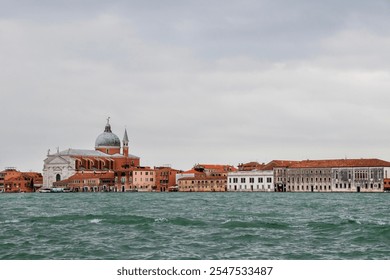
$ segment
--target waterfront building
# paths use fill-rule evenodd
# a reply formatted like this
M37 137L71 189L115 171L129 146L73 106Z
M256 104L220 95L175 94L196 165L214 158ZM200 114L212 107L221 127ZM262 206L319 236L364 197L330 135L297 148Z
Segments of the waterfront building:
M284 160L272 160L272 161L268 163L263 167L262 166L262 170L268 170L273 172L273 176L274 188L276 192L285 192L286 190L287 178L287 169L293 164L297 162L298 161Z
M385 161L378 159L337 159L335 160L304 160L290 165L286 171L286 191L291 192L383 192L385 183L388 182L390 174L390 162Z
M149 167L137 167L132 169L129 175L131 176L129 180L130 180L130 191L136 191L149 192L156 189L156 186L155 171Z
M150 167L132 166L125 166L115 170L114 175L114 179L115 191L127 192L130 191L139 191L137 190L143 191L154 188L155 182L155 176L154 172Z
M8 192L12 193L19 192L34 192L38 190L42 187L43 181L42 174L37 172L21 172L17 170L17 169L13 167L10 167L1 172L0 173L0 192Z
M196 175L193 177L186 177L178 179L178 191L183 192L222 192L226 191L227 181L227 176L210 176L200 175Z
M196 174L203 174L203 173L192 168L192 169L186 171L180 172L178 172L175 176L175 184L177 187L179 183L179 179L186 178L191 178L195 177Z
M385 178L384 181L384 191L386 192L390 192L390 178Z
M274 175L273 170L253 169L255 170L245 170L232 172L228 173L227 191L244 192L275 192L274 183ZM261 166L256 167L261 169Z
M53 183L53 187L60 188L69 189L69 191L74 192L98 192L113 191L117 191L114 187L114 172L110 171L105 172L93 173L77 173L73 175L66 179Z
M196 164L191 170L181 173L177 181L178 187L178 191L183 192L223 192L227 190L227 178L228 172L236 171L237 169L230 165L223 165L201 164Z
M121 143L117 135L112 132L108 117L104 131L96 138L94 150L78 149L69 149L60 152L57 148L57 153L50 154L50 149L44 162L43 175L43 185L46 189L52 187L54 183L68 179L74 175L79 174L95 174L91 177L99 176L99 174L104 174L102 179L105 179L107 173L114 173L118 171L129 170L140 165L140 158L136 156L129 154L128 137L126 129L123 138L122 154L121 151ZM107 190L115 188L115 185L106 186ZM116 188L115 191L121 191L123 188ZM63 184L66 182L62 182L58 184Z
M156 177L156 186L155 191L160 192L172 191L176 191L177 189L176 179L176 175L180 173L181 171L172 168L168 166L162 166L158 167L154 167L154 169Z

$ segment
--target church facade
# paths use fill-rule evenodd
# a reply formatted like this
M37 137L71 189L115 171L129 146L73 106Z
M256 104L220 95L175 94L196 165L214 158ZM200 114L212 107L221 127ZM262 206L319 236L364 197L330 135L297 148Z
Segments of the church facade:
M94 150L78 149L69 149L62 151L57 150L57 153L53 154L48 153L44 161L43 176L43 188L50 188L56 185L66 185L72 177L97 178L101 177L103 182L111 182L106 178L112 178L112 182L118 170L140 167L140 158L134 155L129 154L129 138L125 129L122 145L117 135L112 132L108 117L104 131L96 138ZM115 186L108 184L103 187L110 190Z

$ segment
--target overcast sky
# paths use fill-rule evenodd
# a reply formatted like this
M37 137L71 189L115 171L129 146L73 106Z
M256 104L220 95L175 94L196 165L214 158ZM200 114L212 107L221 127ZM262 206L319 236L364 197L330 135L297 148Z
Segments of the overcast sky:
M41 171L48 150L75 148L94 149L95 138L104 130L107 116L111 117L112 130L122 140L125 126L128 130L130 153L141 157L141 165L154 166L170 164L175 168L187 170L197 163L232 164L251 161L267 162L273 159L314 159L375 157L390 161L390 0L315 1L239 0L194 0L84 1L80 0L0 1L0 96L1 101L0 168L14 166L21 170Z

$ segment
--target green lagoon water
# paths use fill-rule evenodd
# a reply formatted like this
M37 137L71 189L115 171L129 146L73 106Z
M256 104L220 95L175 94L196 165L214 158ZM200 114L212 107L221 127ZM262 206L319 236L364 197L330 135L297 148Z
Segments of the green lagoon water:
M372 194L353 193L349 194L277 193L82 193L44 194L0 194L0 259L118 259L257 259L390 259L390 193Z

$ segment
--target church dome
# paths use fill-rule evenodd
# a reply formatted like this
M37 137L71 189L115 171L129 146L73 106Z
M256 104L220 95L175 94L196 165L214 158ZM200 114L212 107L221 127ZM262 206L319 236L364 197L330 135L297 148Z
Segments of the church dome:
M108 119L106 124L104 132L100 134L97 138L95 142L95 147L120 147L121 145L119 137L113 133L112 133L110 124Z

